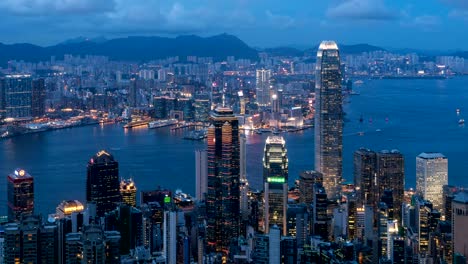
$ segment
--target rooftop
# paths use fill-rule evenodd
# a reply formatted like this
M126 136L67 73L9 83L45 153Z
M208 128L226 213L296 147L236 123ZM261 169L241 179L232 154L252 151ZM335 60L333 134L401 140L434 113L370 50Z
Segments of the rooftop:
M12 179L25 179L32 178L32 176L23 169L17 168L13 173L9 174L9 177Z
M462 191L456 195L453 201L456 202L466 204L468 204L468 191L466 190L464 191Z
M446 159L446 158L442 153L430 152L424 152L420 154L419 153L418 158L427 159Z
M266 140L266 144L280 144L284 145L285 143L285 141L283 137L279 136L268 136Z
M319 47L319 50L337 50L339 49L338 46L335 41L322 41Z

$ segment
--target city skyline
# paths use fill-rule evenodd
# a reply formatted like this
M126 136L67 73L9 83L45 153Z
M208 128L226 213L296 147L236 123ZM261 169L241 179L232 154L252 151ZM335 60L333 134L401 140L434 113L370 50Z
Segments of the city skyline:
M148 0L130 1L126 0L84 1L33 0L27 5L22 1L7 1L0 4L0 10L3 14L5 23L0 28L5 34L0 42L9 43L21 43L28 42L45 46L54 44L81 36L92 38L101 37L112 38L133 35L157 35L172 36L188 34L209 35L227 32L243 39L251 46L262 47L284 46L291 45L304 47L324 39L335 39L341 43L369 43L387 48L418 48L430 50L451 49L467 49L463 42L468 41L463 32L463 27L456 26L468 24L468 4L459 0L432 0L421 3L411 3L401 0L394 1L384 0L346 0L326 2L312 2L301 0L292 4L281 1L247 1L217 2L209 0L201 0L196 3L188 1L168 1Z

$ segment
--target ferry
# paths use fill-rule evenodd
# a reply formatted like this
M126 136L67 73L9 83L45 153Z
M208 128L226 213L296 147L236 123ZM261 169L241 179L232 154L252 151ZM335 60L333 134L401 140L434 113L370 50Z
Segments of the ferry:
M459 125L464 125L465 121L464 119L461 119L458 121Z
M207 136L206 130L193 130L195 131L191 131L184 136L184 139L191 140L202 140L206 138Z
M176 119L169 119L167 120L163 120L153 121L148 123L148 127L151 129L158 128L175 125L178 124L178 120Z

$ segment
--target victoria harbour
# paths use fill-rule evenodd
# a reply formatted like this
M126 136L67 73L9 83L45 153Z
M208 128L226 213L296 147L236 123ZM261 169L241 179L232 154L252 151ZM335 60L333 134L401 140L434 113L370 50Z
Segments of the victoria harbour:
M124 178L133 178L139 190L150 190L158 187L175 189L179 188L188 193L194 194L195 171L194 150L205 148L205 141L190 141L182 139L183 131L172 131L168 128L155 129L139 128L124 130L121 124L107 124L73 128L19 136L0 141L0 170L5 174L19 167L25 169L35 176L35 207L38 212L46 214L54 212L56 206L60 201L70 199L84 200L84 194L86 175L86 166L91 156L101 149L105 149L114 155L119 164L120 176ZM442 80L364 80L363 85L356 85L354 89L360 94L346 97L344 107L346 113L343 137L343 176L346 181L353 181L353 152L362 146L373 150L398 149L404 154L406 187L415 187L415 157L422 152L440 152L449 158L449 184L467 187L468 183L465 173L468 169L464 152L468 147L468 131L463 125L459 125L459 120L468 115L468 77L456 77ZM299 132L282 134L286 141L290 163L289 168L289 181L291 186L301 171L313 169L313 128ZM252 188L261 188L262 180L262 159L264 144L267 134L247 133L247 177ZM0 196L1 213L6 213L5 196ZM0 193L6 193L6 180L1 180L0 185Z

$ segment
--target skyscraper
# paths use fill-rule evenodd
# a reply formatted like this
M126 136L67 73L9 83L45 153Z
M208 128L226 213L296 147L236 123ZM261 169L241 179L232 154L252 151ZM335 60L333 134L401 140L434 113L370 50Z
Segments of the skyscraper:
M376 153L368 149L362 148L354 152L354 180L356 188L357 202L359 207L363 205L374 205L380 199L374 194L377 190L376 186L377 182L376 175Z
M32 176L23 169L16 169L13 173L9 174L7 178L7 186L8 208L8 217L10 221L20 220L21 214L32 214L34 209L34 180Z
M45 108L46 92L44 79L41 79L43 78L32 81L32 98L31 113L32 117L40 117L44 115L45 113Z
M393 206L394 216L393 214L393 219L401 219L402 204L404 197L404 159L402 154L397 150L387 151L389 150L384 150L377 153L377 175L378 183L377 181L378 195L380 200L386 191L391 190L392 194Z
M134 179L123 179L120 183L120 192L122 199L123 203L133 207L136 207L136 195L137 189L133 180Z
M22 119L31 117L32 93L32 86L31 79L30 75L6 75L5 78L1 82L1 87L2 96L4 96L4 101L3 105L6 113L6 118Z
M208 250L222 251L226 252L232 239L236 239L239 235L240 205L240 190L239 186L240 178L240 155L239 126L238 121L230 108L218 107L211 114L211 123L207 133L208 177L208 189L206 202L207 222L207 236Z
M195 153L195 157L196 179L196 197L198 201L201 201L205 199L205 196L207 192L207 176L208 172L207 165L207 154L206 150L196 150Z
M299 182L300 199L299 199L301 203L305 203L307 206L309 208L313 202L314 195L313 194L313 189L315 184L318 183L322 184L323 182L323 176L320 172L312 171L305 171L300 173Z
M137 80L135 79L131 79L130 81L128 93L128 104L130 107L134 107L138 106L137 102L138 98L138 93Z
M343 127L343 117L342 100L341 81L340 58L338 46L334 41L325 41L320 44L317 55L315 86L315 170L323 173L323 185L329 198L336 198L342 179L342 151L343 145L342 141Z
M260 106L266 106L270 105L270 88L271 70L261 69L260 69L256 71L256 90L257 104Z
M422 153L416 157L416 192L425 199L430 201L436 210L443 211L444 207L443 202L443 186L448 184L448 160L442 153Z
M121 200L121 196L119 190L120 185L119 178L118 162L114 160L114 157L106 151L102 150L92 157L88 163L87 171L86 190L86 198L87 202L96 202L96 208L97 216L102 216L107 212L113 211Z
M277 225L285 236L287 232L286 219L287 205L288 183L288 160L284 137L276 136L269 136L266 140L264 152L263 165L264 189L264 227L265 233L269 233L270 226Z

